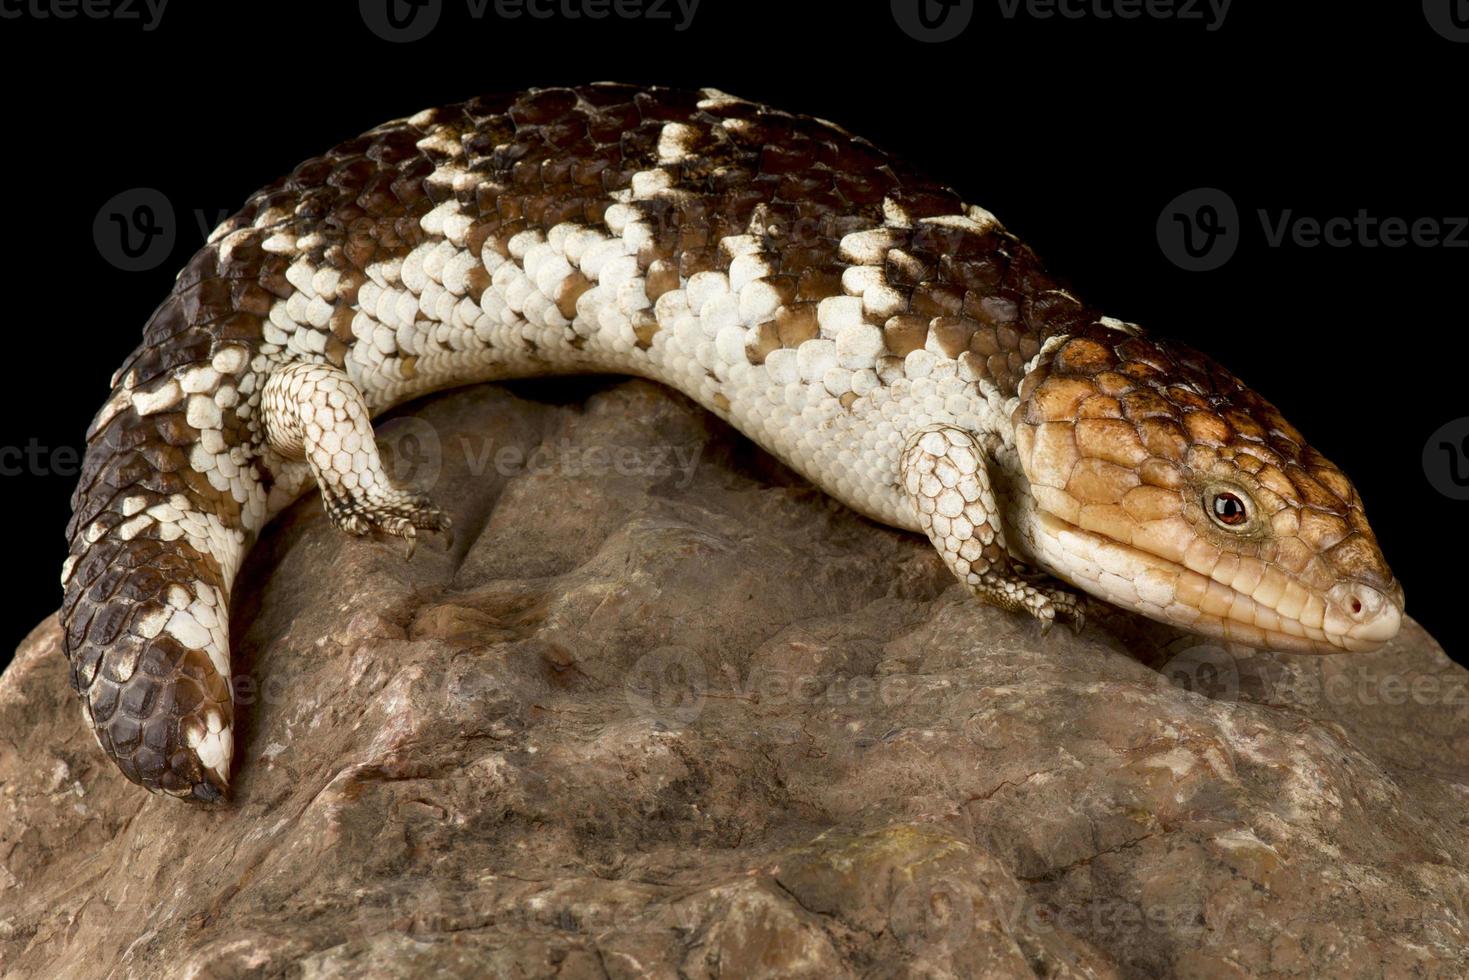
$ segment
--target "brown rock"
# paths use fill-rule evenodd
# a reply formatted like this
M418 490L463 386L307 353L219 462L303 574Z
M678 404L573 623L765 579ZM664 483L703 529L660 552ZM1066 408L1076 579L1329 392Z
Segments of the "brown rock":
M314 500L297 505L263 540L238 584L233 630L241 718L232 804L211 812L145 794L112 769L82 726L51 619L33 632L0 682L0 969L6 976L1119 977L1459 977L1469 974L1469 834L1463 815L1469 791L1469 680L1415 624L1382 653L1335 658L1235 653L1101 610L1085 634L1040 636L1036 624L970 600L921 539L867 523L816 492L687 401L647 383L590 386L564 405L485 386L441 397L382 427L402 474L430 484L460 530L451 550L423 543L410 563L395 545L349 539L331 530Z

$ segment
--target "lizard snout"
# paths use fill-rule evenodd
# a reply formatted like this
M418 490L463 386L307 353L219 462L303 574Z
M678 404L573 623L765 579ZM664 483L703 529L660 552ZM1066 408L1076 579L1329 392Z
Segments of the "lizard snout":
M1373 649L1398 635L1403 620L1404 596L1401 585L1394 581L1375 585L1357 579L1339 583L1327 593L1328 606L1323 625L1327 633L1337 636L1348 649L1359 650Z

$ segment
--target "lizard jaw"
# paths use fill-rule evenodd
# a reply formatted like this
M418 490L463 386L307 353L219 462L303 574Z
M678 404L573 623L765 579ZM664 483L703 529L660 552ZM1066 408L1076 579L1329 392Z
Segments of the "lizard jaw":
M1250 593L1169 559L1076 526L1051 513L1037 509L1029 538L1037 563L1049 573L1109 603L1189 631L1262 649L1321 654L1374 651L1399 633L1403 619L1402 589L1395 581L1387 592L1362 582L1343 581L1319 595L1293 579L1282 588L1262 575Z

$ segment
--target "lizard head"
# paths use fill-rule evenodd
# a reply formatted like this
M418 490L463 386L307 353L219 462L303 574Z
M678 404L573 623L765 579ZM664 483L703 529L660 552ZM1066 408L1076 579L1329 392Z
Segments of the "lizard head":
M1049 342L1022 383L1013 417L1018 455L1029 484L1033 516L1026 536L1041 567L1094 595L1164 623L1260 648L1324 653L1375 649L1399 632L1404 597L1379 548L1356 490L1341 471L1309 446L1277 409L1209 358L1183 345L1149 339L1127 324L1110 326L1098 325Z

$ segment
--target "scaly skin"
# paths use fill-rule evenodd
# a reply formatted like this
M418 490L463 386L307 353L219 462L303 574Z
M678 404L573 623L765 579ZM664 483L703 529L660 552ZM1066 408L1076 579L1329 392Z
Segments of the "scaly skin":
M316 481L331 520L348 533L414 536L448 526L424 495L388 483L371 433L371 416L435 389L498 378L617 371L653 378L685 392L846 504L879 521L926 533L955 574L981 597L1045 620L1080 619L1083 603L1073 588L1166 622L1255 645L1324 652L1373 648L1397 632L1403 601L1349 482L1263 400L1203 355L1098 315L1049 278L1034 255L985 212L830 123L784 114L723 95L599 85L473 100L388 124L306 163L253 198L209 238L150 321L93 425L70 525L62 621L73 682L101 745L129 778L152 790L205 802L225 796L233 747L228 618L231 585L248 548L273 515Z

